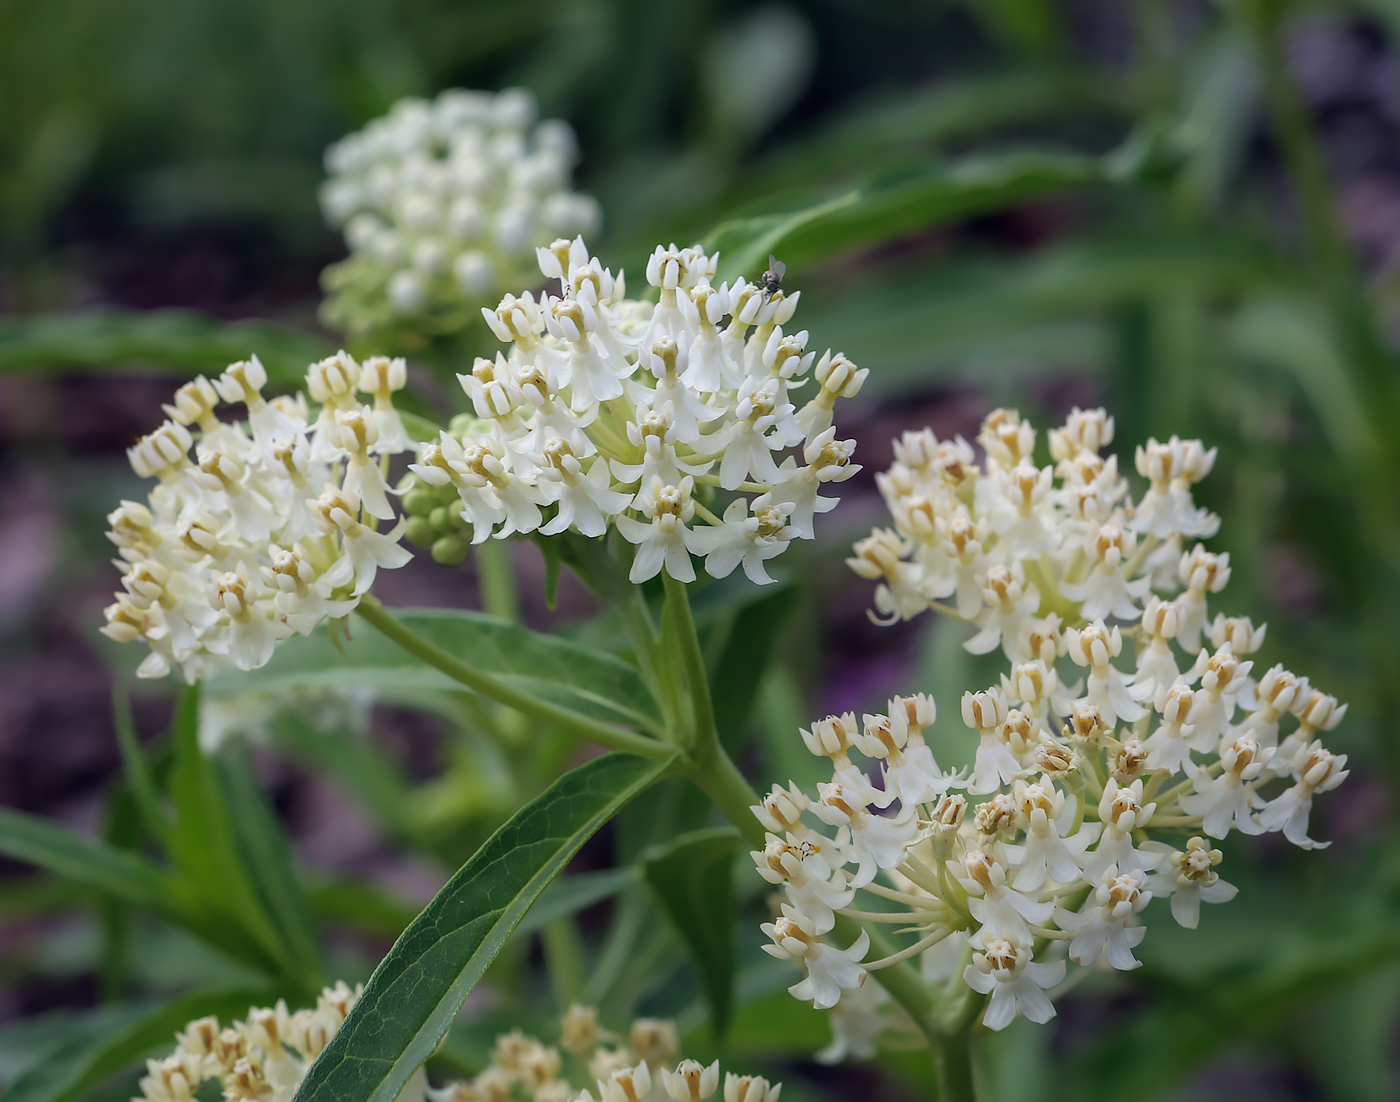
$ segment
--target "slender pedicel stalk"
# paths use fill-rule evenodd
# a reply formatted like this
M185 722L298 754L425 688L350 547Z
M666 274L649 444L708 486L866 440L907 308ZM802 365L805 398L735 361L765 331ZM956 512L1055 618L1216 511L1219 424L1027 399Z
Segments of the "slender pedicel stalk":
M385 609L376 598L365 597L356 611L379 631L409 652L453 679L491 699L605 747L657 760L664 760L676 754L674 748L662 742L600 722L534 696L464 662L410 629Z

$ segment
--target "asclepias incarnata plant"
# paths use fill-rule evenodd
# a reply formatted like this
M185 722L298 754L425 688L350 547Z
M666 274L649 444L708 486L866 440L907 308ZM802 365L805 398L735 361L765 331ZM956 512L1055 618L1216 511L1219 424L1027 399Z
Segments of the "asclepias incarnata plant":
M511 293L479 313L503 348L457 376L472 412L438 426L395 407L409 377L404 359L338 354L310 366L303 391L273 396L256 357L179 388L163 423L129 450L134 471L156 481L144 502L124 501L109 518L123 579L103 632L147 647L141 676L199 678L276 663L279 644L358 614L413 655L482 696L653 766L586 828L592 830L654 778L688 775L750 844L758 874L775 888L765 950L803 970L791 993L832 1015L831 1059L871 1056L885 1027L912 1028L946 1061L972 1027L1051 1019L1068 964L1126 970L1158 911L1195 928L1202 904L1232 899L1216 839L1273 832L1308 850L1311 803L1346 779L1346 759L1322 744L1347 708L1283 667L1255 668L1265 628L1210 608L1230 578L1229 557L1204 548L1221 523L1192 498L1216 457L1198 441L1149 441L1135 453L1145 492L1135 500L1109 446L1115 426L1105 410L1076 410L1048 436L1050 464L1036 462L1037 431L1013 410L993 411L973 445L907 431L879 484L893 523L857 543L851 569L876 585L872 618L887 624L933 610L964 625L972 654L1000 653L1006 668L994 685L969 685L959 701L899 695L882 714L828 716L799 733L809 752L830 762L831 779L806 792L792 782L755 794L718 739L714 699L687 592L699 573L772 583L769 565L837 503L835 489L860 469L833 422L837 400L857 396L868 374L838 352L816 355L796 320L800 297L771 278L718 280L718 255L659 245L646 264L644 298L592 255L580 236L534 248L546 290ZM338 147L324 201L357 241L351 265L402 316L446 310L490 291L543 223L592 220L590 203L567 192L567 138L514 99L450 98L416 106ZM417 543L445 563L461 562L472 546L522 535L553 548L616 612L660 719L635 727L579 712L451 654L387 610L369 593L379 572L406 566ZM393 1084L436 1102L521 1095L540 1100L706 1099L719 1090L718 1066L683 1060L638 1022L623 1045L582 1008L565 1017L562 1044L578 1065L571 1080L558 1050L517 1033L503 1037L482 1077L433 1087L400 1053ZM365 994L328 988L316 1010L263 1009L228 1027L195 1021L142 1084L150 1102L181 1099L212 1078L229 1099L316 1097L323 1049L345 1066L361 1033L341 1023L382 1012L377 972ZM422 169L444 192L436 206L397 194L391 154L419 145L448 151ZM940 702L977 737L971 761L933 733ZM780 1089L761 1078L727 1076L726 1102L773 1102ZM516 174L533 182L530 218L512 186Z

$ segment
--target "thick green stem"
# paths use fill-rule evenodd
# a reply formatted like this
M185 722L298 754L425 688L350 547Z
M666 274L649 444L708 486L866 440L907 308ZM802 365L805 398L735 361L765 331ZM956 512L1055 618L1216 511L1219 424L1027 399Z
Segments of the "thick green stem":
M711 747L718 744L711 694L698 635L689 603L686 585L663 571L663 578L666 597L666 618L675 636L690 702L692 725L682 745L697 756L709 754Z
M453 679L486 697L608 748L635 754L655 760L663 760L674 755L674 749L657 740L606 724L532 695L462 661L434 643L419 635L396 618L375 598L366 594L356 611L379 631L409 652Z
M491 539L477 545L476 549L479 578L483 607L486 612L513 623L518 623L520 619L519 597L507 543L503 540Z

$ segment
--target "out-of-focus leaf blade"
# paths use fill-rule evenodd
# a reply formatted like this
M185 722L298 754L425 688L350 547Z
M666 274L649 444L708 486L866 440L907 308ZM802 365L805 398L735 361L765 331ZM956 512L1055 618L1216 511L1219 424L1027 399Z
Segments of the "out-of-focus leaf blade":
M635 868L626 867L572 875L557 880L544 891L520 924L519 931L525 933L540 929L555 919L566 917L611 897L637 881L639 874Z
M41 370L77 371L146 368L183 376L220 373L229 364L258 354L274 386L287 387L301 385L308 364L332 353L335 349L314 334L264 321L226 322L188 310L123 311L99 309L73 313L0 319L0 373Z
M169 776L169 792L177 815L168 836L167 852L179 875L171 880L181 909L205 938L245 960L307 986L316 978L304 972L294 950L287 943L267 907L241 846L238 831L220 776L200 745L198 736L199 686L184 690L177 704L174 726L174 763Z
M715 721L721 740L731 755L736 754L775 648L782 635L797 597L797 590L792 586L774 586L759 599L739 609L735 615L723 647L710 678L711 685L721 687L714 695Z
M38 817L0 807L0 854L38 866L72 881L85 885L138 906L159 910L166 902L164 881L159 871L140 857L75 833Z
M75 1023L68 1036L0 1093L0 1102L67 1102L116 1073L137 1065L142 1057L158 1049L171 1047L173 1034L194 1019L208 1015L226 1019L245 1014L250 1005L267 1004L277 997L273 990L255 988L205 990L153 1007L124 1007L95 1015L80 1023Z
M755 277L770 251L789 264L813 262L833 254L894 239L978 213L1054 193L1100 183L1107 178L1104 161L1069 153L1018 152L972 157L951 163L933 162L885 172L881 177L837 198L783 213L768 213L724 223L705 240L708 248L722 250L720 276L731 279L743 275Z
M311 909L301 885L284 830L258 787L245 754L237 747L211 760L231 817L235 845L244 866L249 872L262 907L278 931L286 954L310 988L324 983Z
M616 657L480 613L454 610L396 610L394 614L415 632L481 670L536 695L595 718L636 727L657 728L661 723L658 708L636 669ZM252 673L211 677L206 688L213 698L235 696L248 692L279 692L308 687L374 689L387 696L408 701L421 692L441 690L461 691L461 685L419 660L379 633L363 629L339 649L323 629L310 636L291 639L280 645L277 662Z
M929 371L969 363L980 365L997 352L1038 368L1062 361L1060 350L1044 335L1066 332L1066 327L1100 325L1094 318L1110 308L1162 292L1179 291L1212 296L1287 285L1293 277L1247 240L1148 237L1050 246L1030 258L960 255L843 286L836 292L817 287L803 294L803 309L821 320L811 328L821 345L847 349L873 371L867 388L895 385L917 371L923 379ZM1097 366L1083 355L1070 360L1077 367Z
M768 256L801 227L846 208L860 201L861 193L853 191L829 201L797 211L757 216L724 223L713 231L704 241L708 252L720 254L720 278L731 280L746 276L754 279L764 270Z
M408 1079L431 1055L477 981L538 896L590 836L632 798L670 768L631 755L607 754L571 771L519 811L462 867L407 929L376 970L352 1012L310 1070L296 1096L296 1102L394 1102Z
M733 900L733 858L743 842L738 832L728 827L697 831L676 838L666 846L643 857L643 872L662 908L676 928L693 959L696 978L708 1002L716 1037L724 1035L731 1009L735 963Z

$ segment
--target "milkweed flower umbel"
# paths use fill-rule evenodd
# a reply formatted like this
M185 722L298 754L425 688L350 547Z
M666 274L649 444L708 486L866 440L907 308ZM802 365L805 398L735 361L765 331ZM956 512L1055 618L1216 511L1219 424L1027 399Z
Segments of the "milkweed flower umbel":
M675 1023L661 1019L636 1019L622 1036L603 1027L594 1008L574 1005L563 1015L558 1048L516 1029L496 1036L485 1067L470 1080L449 1080L434 1088L421 1070L410 1079L399 1096L401 1102L483 1102L505 1098L537 1102L637 1102L668 1097L676 1102L702 1102L715 1096L721 1083L718 1060L707 1066L688 1058L670 1067L679 1052ZM227 1102L290 1102L304 1082L312 1062L330 1043L363 992L341 982L322 991L315 1007L290 1012L281 1000L272 1008L251 1008L245 1018L223 1025L214 1017L197 1018L176 1034L176 1047L165 1058L149 1060L136 1102L187 1102L213 1086ZM725 1074L725 1102L778 1102L781 1086L760 1078ZM577 1088L560 1048L564 1049L590 1081L589 1086Z
M321 190L321 206L331 224L343 230L351 256L327 269L322 278L329 296L322 309L326 322L359 336L401 323L419 332L448 332L474 320L477 307L531 278L535 247L562 235L593 232L599 224L599 208L591 197L570 191L570 175L578 154L572 129L562 120L538 120L535 98L523 88L493 93L453 89L432 100L401 99L388 114L329 147L324 158L329 175Z
M165 409L170 419L127 451L136 474L157 480L145 502L124 501L109 517L108 537L118 550L123 590L105 611L104 634L118 642L143 641L151 651L137 670L141 677L161 677L178 666L188 681L226 664L250 671L268 662L279 639L311 633L324 620L346 616L373 583L378 570L402 567L412 556L399 542L404 520L381 532L380 526L396 517L383 471L390 456L406 449L409 440L391 397L407 381L403 361L375 357L360 364L343 352L310 366L306 390L322 407L313 422L305 393L264 399L267 375L257 358L232 365L214 381L199 377L180 388ZM230 424L215 416L222 403L244 406L247 420Z
M764 948L808 973L788 990L823 1009L855 998L867 974L920 955L928 982L957 983L986 998L983 1024L1000 1030L1020 1014L1039 1023L1055 1016L1054 995L1070 964L1130 970L1159 907L1185 928L1198 926L1201 903L1227 903L1237 892L1217 871L1224 855L1206 839L1276 832L1304 850L1326 846L1308 834L1314 799L1345 781L1347 757L1327 750L1320 736L1338 726L1346 708L1280 665L1252 678L1265 627L1210 609L1230 578L1229 558L1194 541L1215 534L1220 520L1195 504L1191 492L1215 459L1198 441L1151 441L1136 454L1147 492L1135 503L1113 457L1099 455L1115 428L1104 410L1076 411L1049 436L1052 464L1035 465L1036 429L1013 411L995 410L978 434L986 469L966 440L938 441L930 430L903 434L893 467L876 477L893 519L855 546L852 570L875 583L873 620L887 624L931 609L967 624L966 649L977 654L999 651L1009 668L997 684L963 693L959 719L979 737L973 762L956 769L932 732L938 711L930 696L895 697L884 714L830 716L799 733L810 752L831 762L833 779L810 792L778 785L753 811L768 833L766 848L753 854L759 873L783 893ZM865 932L850 946L830 940L840 914L861 922L898 923L913 940L889 957L871 960ZM880 914L858 900L871 894Z
M767 565L795 540L814 538L814 517L837 504L832 489L861 469L851 461L855 441L838 439L831 412L837 398L858 394L867 374L839 354L808 351L808 332L791 327L800 297L744 281L715 283L718 257L693 248L657 247L645 272L658 302L627 298L624 275L604 268L577 237L538 250L539 267L556 285L537 299L531 292L507 296L482 315L509 352L481 359L458 378L476 413L464 427L422 447L411 471L427 487L454 490L474 543L519 533L601 535L612 526L635 548L629 570L632 582L643 582L663 570L679 581L694 580L693 555L718 579L740 568L757 584L772 582ZM814 380L819 384L805 403L800 392Z

